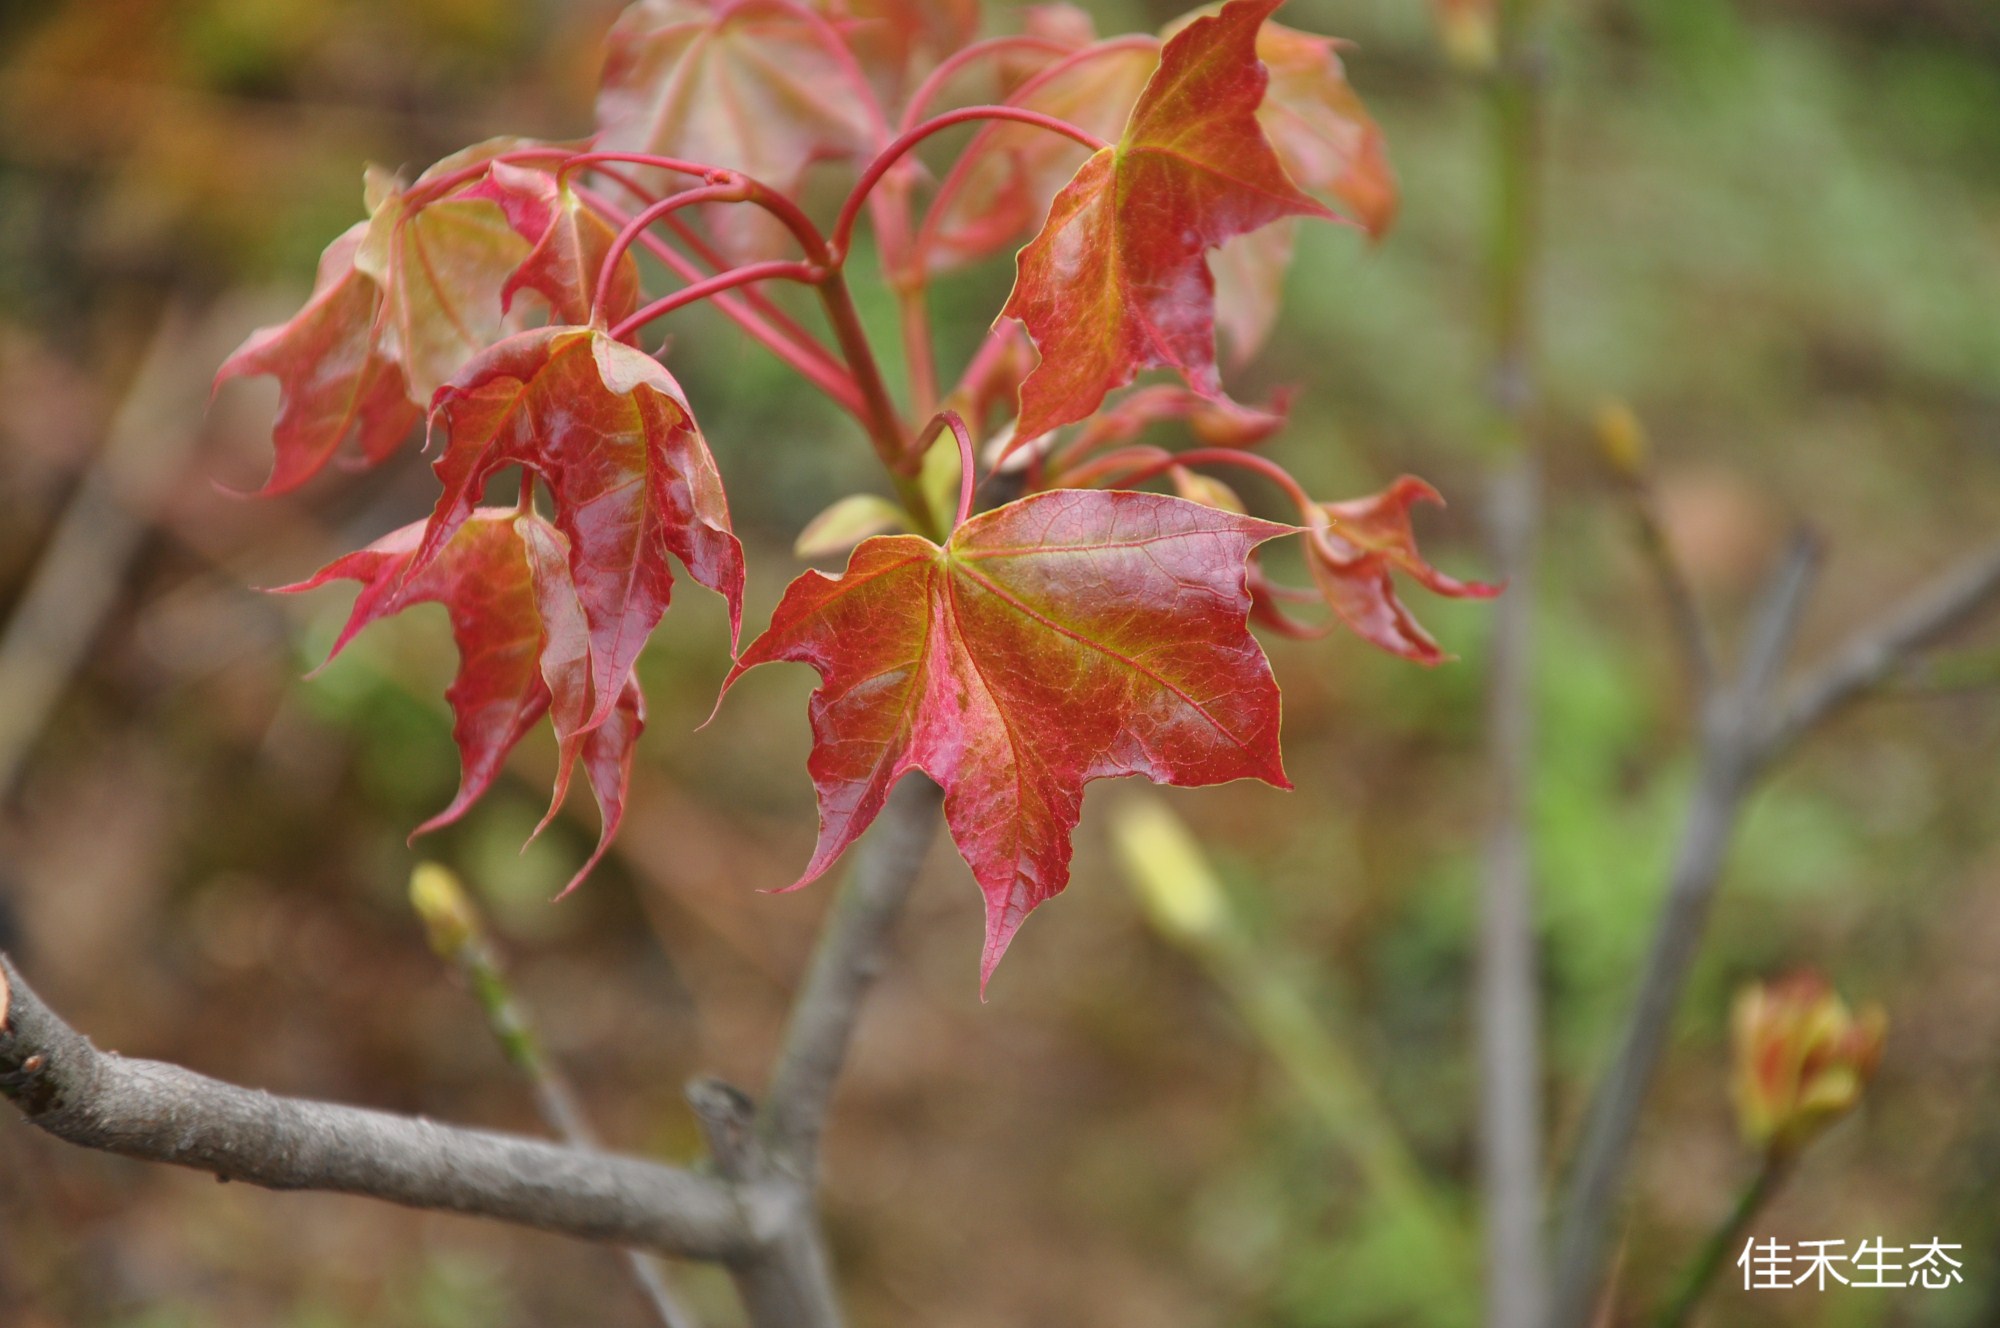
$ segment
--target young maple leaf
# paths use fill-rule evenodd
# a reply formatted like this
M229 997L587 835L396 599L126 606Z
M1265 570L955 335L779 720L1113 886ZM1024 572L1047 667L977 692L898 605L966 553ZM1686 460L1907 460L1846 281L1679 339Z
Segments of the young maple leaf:
M413 399L425 402L469 360L501 338L505 331L501 293L529 253L528 243L517 234L497 202L462 191L413 207L407 202L407 192L393 177L371 168L367 177L370 222L353 261L382 288L384 303L380 320L382 353L399 361ZM419 178L419 183L457 167L488 148L484 145L440 162Z
M493 783L508 753L546 713L553 719L562 760L551 817L564 799L572 767L580 759L600 806L602 823L599 846L569 886L581 881L607 848L622 815L632 748L643 725L643 699L628 678L611 719L592 731L583 730L591 708L587 632L576 589L570 580L567 544L561 533L537 516L506 509L480 509L471 514L429 562L415 565L427 523L417 522L327 566L307 581L282 588L285 593L307 592L335 580L358 580L362 588L328 659L338 655L362 628L418 603L439 603L447 609L460 659L459 671L445 695L454 712L454 738L461 754L461 784L450 805L413 832L424 834L458 820Z
M460 196L469 199L488 199L498 204L511 228L533 247L499 291L502 310L511 310L514 297L523 289L539 293L549 304L552 323L582 325L590 322L598 277L616 235L611 226L550 173L496 161L487 175ZM613 325L635 310L641 289L637 265L628 251L614 270L612 284L603 301L603 313Z
M261 493L268 496L294 489L316 475L350 439L366 465L386 460L409 434L435 390L472 356L500 337L504 329L503 292L531 252L494 201L462 191L414 208L407 204L407 191L389 175L371 168L365 177L369 217L337 238L322 255L313 294L293 320L256 331L219 368L216 387L239 375L271 374L280 380L280 408L273 427L274 467ZM418 183L475 163L522 142L502 138L439 161Z
M781 660L810 664L823 678L809 709L815 740L808 767L821 805L819 843L800 885L819 877L870 823L903 773L919 768L944 787L946 823L987 900L982 984L1030 910L1063 890L1086 781L1136 773L1161 783L1196 786L1252 777L1288 788L1279 753L1280 696L1262 651L1247 629L1246 563L1254 546L1294 529L1153 493L1064 490L1036 495L966 521L941 547L915 535L877 536L860 544L840 578L809 571L790 586L767 631L743 651L723 690L755 665Z
M1042 360L1023 386L1017 437L1026 440L1092 414L1107 393L1149 367L1175 367L1195 390L1211 397L1222 393L1214 361L1214 284L1203 257L1208 249L1286 217L1335 215L1291 182L1256 119L1268 78L1256 52L1258 29L1281 0L1231 0L1216 15L1199 18L1165 44L1159 63L1118 142L1092 155L1054 201L1042 232L1019 254L1017 282L1002 315L1020 319L1036 343Z
M1379 238L1394 221L1399 202L1399 189L1387 157L1386 139L1347 79L1339 53L1345 42L1270 23L1259 34L1257 51L1269 72L1269 86L1258 119L1281 162L1294 181L1309 192L1331 198L1373 237Z
M855 157L875 145L879 129L866 111L873 99L830 28L779 6L727 0L640 0L622 13L610 33L597 106L598 148L658 154L740 171L785 194L795 193L808 166L817 160ZM716 244L737 261L768 256L792 244L782 227L740 209L724 224L710 227Z
M1501 587L1479 582L1462 582L1437 570L1418 552L1409 509L1417 500L1443 505L1438 492L1423 481L1406 475L1379 494L1357 500L1320 504L1306 561L1327 605L1358 635L1388 651L1429 666L1447 658L1397 596L1391 571L1400 570L1434 593L1453 598L1490 598L1500 593Z
M355 267L355 254L370 224L362 221L341 235L322 254L312 295L299 313L286 323L257 330L219 367L215 387L239 376L269 374L279 379L280 405L273 427L274 465L261 493L268 496L291 491L317 474L350 438L365 462L375 463L389 456L409 434L422 412L409 396L400 364L380 352L375 331L381 304L381 286Z
M569 540L571 570L588 627L593 704L587 728L607 722L640 651L669 604L673 582L668 554L678 557L693 578L728 600L733 638L740 624L744 565L715 463L674 378L653 359L595 329L554 326L517 334L488 349L436 395L432 418L444 424L449 442L434 467L444 487L417 558L419 568L440 552L471 514L489 478L507 466L520 466L544 480L555 498L557 523Z
M1378 240L1393 222L1399 202L1398 186L1388 161L1384 136L1347 80L1337 40L1267 23L1259 32L1257 51L1271 79L1257 118L1289 177L1306 191L1331 202ZM1229 241L1215 257L1217 325L1227 337L1236 361L1248 360L1263 345L1275 323L1292 254L1295 224L1286 220Z

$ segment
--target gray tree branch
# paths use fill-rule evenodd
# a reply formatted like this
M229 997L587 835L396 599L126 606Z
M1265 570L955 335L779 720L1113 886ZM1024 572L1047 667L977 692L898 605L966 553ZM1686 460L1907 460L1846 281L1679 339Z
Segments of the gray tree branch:
M925 776L911 775L892 792L872 834L862 843L852 874L833 907L794 1005L759 1123L759 1131L772 1157L793 1174L809 1180L816 1175L820 1136L864 998L885 962L889 934L901 913L934 835L943 796L937 785Z
M1543 1234L1541 1011L1531 803L1536 723L1536 564L1542 500L1542 448L1537 434L1540 273L1544 257L1543 229L1547 56L1540 0L1503 0L1496 12L1497 57L1489 82L1495 164L1489 276L1493 326L1492 387L1498 430L1511 455L1492 485L1491 511L1497 572L1509 588L1495 608L1487 715L1490 803L1481 885L1475 1012L1479 1072L1478 1149L1483 1212L1487 1328L1538 1328L1548 1301Z
M279 1096L219 1082L180 1067L101 1052L48 1008L0 955L0 1092L35 1126L72 1144L197 1170L275 1190L316 1190L367 1196L413 1208L457 1212L572 1236L698 1259L732 1262L755 1256L763 1241L756 1196L735 1186L667 1165L353 1107Z
M1583 1328L1593 1312L1602 1261L1611 1235L1643 1107L1671 1034L1673 1019L1700 945L1731 840L1759 773L1815 725L1890 677L1919 651L2000 597L2000 545L1982 551L1944 574L1883 620L1858 630L1780 703L1773 699L1811 584L1818 554L1811 540L1797 539L1768 588L1756 615L1735 684L1709 697L1704 709L1699 767L1662 910L1616 1059L1593 1103L1569 1187L1557 1253L1554 1328Z
M346 1192L422 1209L458 1212L577 1237L728 1265L755 1328L840 1328L842 1316L815 1207L818 1140L864 997L883 964L889 936L917 875L937 822L941 793L928 779L909 779L893 793L833 909L795 1005L773 1078L770 1106L760 1117L743 1094L706 1080L689 1093L721 1175L714 1178L640 1159L241 1088L175 1066L101 1052L48 1008L0 954L0 1092L42 1131L80 1146L199 1170L272 1189Z
M1601 1265L1609 1239L1640 1116L1665 1048L1679 1000L1701 942L1717 883L1756 765L1756 722L1794 635L1817 564L1816 544L1804 537L1796 539L1761 597L1736 681L1709 697L1704 708L1698 774L1653 940L1613 1066L1596 1094L1573 1172L1557 1248L1552 1322L1560 1328L1582 1328L1592 1317Z
M851 872L829 914L793 1007L762 1113L743 1092L714 1079L696 1080L687 1093L721 1176L762 1196L766 1228L772 1233L755 1257L731 1265L738 1291L754 1328L841 1328L843 1317L816 1205L819 1141L865 996L885 962L891 933L915 882L939 818L941 791L928 777L908 777L893 791L874 828L858 847Z
M1831 659L1793 688L1763 735L1759 756L1775 759L1821 721L1884 682L1919 652L2000 596L2000 542L1948 570L1880 622L1857 632Z

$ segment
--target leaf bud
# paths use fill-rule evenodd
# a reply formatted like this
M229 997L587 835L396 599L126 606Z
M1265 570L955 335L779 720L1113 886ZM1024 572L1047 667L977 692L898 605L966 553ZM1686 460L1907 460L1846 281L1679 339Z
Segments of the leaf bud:
M429 944L439 956L453 961L478 935L481 927L478 913L456 875L440 864L424 861L413 870L409 888L410 901L425 928Z
M1743 987L1733 1008L1734 1092L1740 1129L1749 1143L1776 1153L1794 1153L1855 1106L1878 1065L1886 1032L1886 1014L1875 1005L1854 1013L1821 975L1808 972Z
M1210 938L1225 927L1227 907L1223 892L1202 849L1183 822L1156 798L1133 798L1118 807L1111 830L1120 860L1152 923L1161 932L1174 940L1191 941Z
M1643 423L1629 405L1621 399L1611 398L1600 403L1594 415L1594 429L1600 454L1609 466L1623 479L1636 481L1643 477L1650 465L1650 442Z

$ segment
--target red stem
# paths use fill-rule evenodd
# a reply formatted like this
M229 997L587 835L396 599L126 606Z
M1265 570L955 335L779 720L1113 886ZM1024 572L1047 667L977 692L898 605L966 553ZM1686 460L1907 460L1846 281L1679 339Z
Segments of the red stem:
M614 339L625 340L646 324L670 312L726 291L758 281L784 279L810 284L819 284L828 278L826 269L807 263L792 261L766 261L747 265L700 281L658 299L636 311L611 330Z
M909 151L930 136L957 125L975 121L1012 121L1031 125L1063 135L1096 152L1110 145L1079 127L1057 117L1018 106L974 106L947 112L909 129L886 147L866 168L843 205L832 236L833 253L839 257L846 254L859 213L878 181Z
M601 312L601 300L612 283L617 266L640 234L645 231L656 221L680 209L707 201L740 201L743 196L737 186L717 184L685 190L650 204L626 221L608 248L597 275L591 321L596 322Z
M981 155L1001 126L989 125L977 135L947 173L934 196L916 241L916 254L924 254L934 239L938 222L947 204L964 186ZM1010 103L1018 104L1063 73L1091 60L1123 51L1159 45L1156 38L1136 34L1097 43L1053 64L1036 74L1013 92Z
M981 59L1012 50L1033 49L1067 54L1073 48L1052 39L1026 35L1015 35L992 38L964 48L937 65L912 94L901 118L899 129L906 130L916 124L924 107L940 93L950 80L965 68Z
M617 151L590 151L570 154L557 172L558 184L562 183L572 171L602 163L618 163L636 165L693 176L712 183L737 173L716 166L653 154Z
M789 318L783 319L791 334L767 321L746 304L776 310L754 290L744 289L742 301L729 293L712 296L713 304L761 344L864 424L868 416L858 386L844 367ZM683 280L693 283L705 278L701 268L648 231L640 235L637 242ZM627 214L595 191L578 185L576 194L615 225L623 225Z
M844 367L825 349L816 336L774 302L752 287L741 291L742 303L757 311L761 318L797 344L799 352L814 356L837 375L847 377ZM726 270L735 265L703 237L699 230L677 215L662 218L670 232L713 272ZM642 237L640 242L662 258L686 281L700 280L706 274L656 242ZM599 168L598 173L618 184L643 204L657 201L658 196L648 191L623 172ZM579 193L616 225L622 225L625 215L593 192L579 189ZM728 296L716 298L719 306L727 308L734 302Z
M948 410L941 412L939 418L954 434L959 448L961 463L960 497L952 530L956 531L970 516L974 497L976 464L972 439L965 423L956 411Z
M741 293L744 301L757 309L762 316L787 335L811 348L826 363L845 371L817 337L766 296L752 288ZM729 269L733 264L702 236L698 230L681 217L671 216L664 219L668 229L699 259L715 272Z
M1253 471L1277 484L1295 504L1310 526L1317 516L1317 505L1283 466L1259 454L1224 448L1198 448L1174 454L1153 446L1138 446L1109 453L1061 477L1065 487L1084 487L1116 476L1118 484L1137 484L1156 477L1177 465L1233 466Z

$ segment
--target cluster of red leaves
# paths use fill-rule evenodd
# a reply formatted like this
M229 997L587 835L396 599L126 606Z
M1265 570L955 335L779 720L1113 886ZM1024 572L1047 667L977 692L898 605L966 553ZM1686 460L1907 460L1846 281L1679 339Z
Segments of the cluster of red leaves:
M1265 540L1303 532L1320 599L1367 640L1426 663L1442 657L1394 594L1392 568L1447 596L1492 593L1438 574L1417 554L1407 508L1433 492L1413 479L1359 502L1317 503L1253 448L1282 428L1284 413L1237 406L1222 391L1216 330L1245 357L1271 329L1296 217L1336 219L1380 235L1397 204L1379 133L1346 81L1336 43L1269 22L1281 0L1230 0L1151 35L1098 40L1086 16L1064 5L1031 8L1021 34L977 42L974 0L638 0L612 30L593 140L576 146L497 139L439 163L408 185L371 171L367 218L328 247L311 300L289 323L253 334L217 378L264 372L280 380L270 494L300 486L343 453L378 464L428 418L442 492L430 518L336 562L295 590L349 578L363 585L343 637L417 602L444 605L461 655L449 699L464 768L458 796L424 830L456 819L490 786L511 748L547 714L561 750L556 807L579 760L604 815L598 857L616 830L644 708L633 669L671 599L670 556L740 616L744 569L716 466L679 385L632 342L650 319L705 297L863 421L906 496L908 532L862 540L842 575L799 578L725 683L764 661L803 661L822 674L810 708L822 833L805 881L829 868L913 767L945 787L947 823L987 899L986 974L1031 908L1063 889L1085 782L1128 773L1186 786L1253 776L1281 786L1278 690L1248 620L1300 632L1254 555ZM939 275L1027 240L1004 316L955 389L936 401L921 301L905 304L920 431L904 425L858 328L842 277L853 228L865 214L890 281L906 300ZM966 481L953 522L922 501L926 445L951 425ZM1275 478L1299 510L1296 526L1258 520L1209 468L1235 465ZM973 517L974 431L1031 494ZM815 288L833 321L837 353L754 287L781 279ZM941 129L986 120L947 168L929 175L913 150ZM811 219L809 182L843 170L854 187L829 233ZM1133 441L1160 420L1188 420L1207 446L1179 454ZM633 244L651 251L684 284L645 305ZM479 508L489 481L516 468L526 477L518 509ZM1186 383L1108 397L1149 369L1173 369ZM923 118L976 84L994 100ZM1112 489L1169 476L1179 496Z

